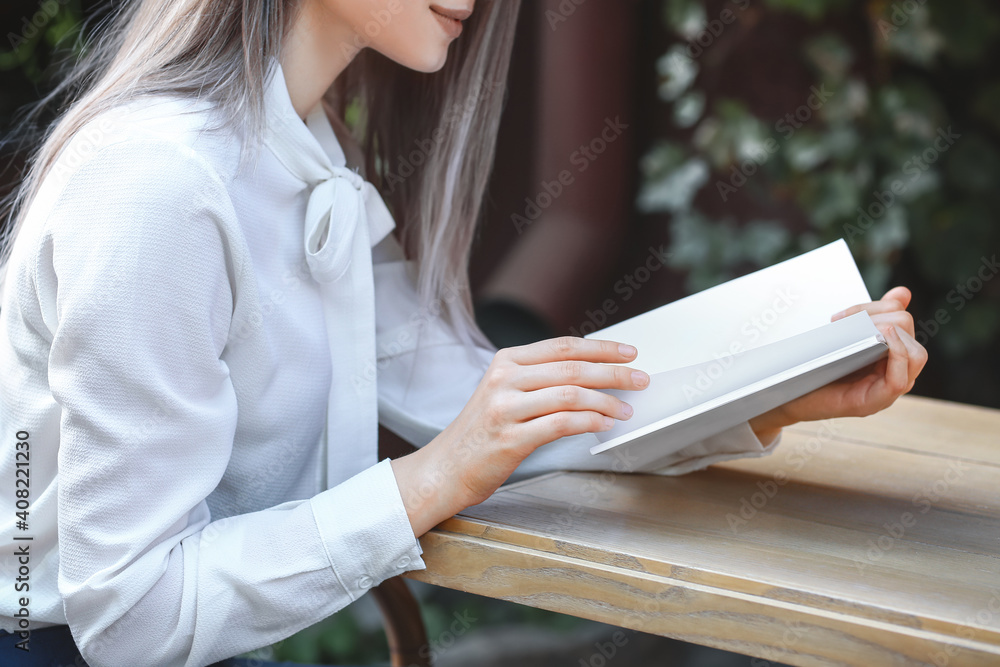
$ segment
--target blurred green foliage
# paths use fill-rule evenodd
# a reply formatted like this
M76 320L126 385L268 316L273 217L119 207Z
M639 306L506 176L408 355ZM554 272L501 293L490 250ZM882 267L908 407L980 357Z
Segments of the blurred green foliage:
M643 212L669 214L673 242L672 266L688 273L688 290L696 291L842 237L847 240L875 299L902 273L919 296L923 313L947 312L948 324L927 337L947 356L957 358L994 343L1000 330L1000 280L986 283L969 298L956 296L956 286L977 287L976 274L1000 248L1000 227L993 220L1000 201L1000 77L995 68L1000 21L1000 6L981 0L953 4L940 0L848 2L841 0L665 0L662 17L675 40L657 64L659 91L675 131L666 132L644 156L638 206ZM805 64L813 83L800 87L786 117L757 117L743 97L705 89L738 60L755 57L727 45L768 20L799 21L806 29L784 32L777 48ZM804 224L792 225L785 215L759 216L759 211L788 211L791 206ZM760 82L772 76L761 63Z
M466 632L473 633L483 628L514 624L548 629L556 633L572 632L582 623L578 618L500 600L409 582L411 589L419 589L421 614L425 624L432 659L444 655ZM380 616L377 623L368 622L370 614L359 609L358 605L372 601L363 599L317 624L277 644L258 656L266 659L314 664L347 665L388 664L388 647Z
M82 23L82 11L79 0L44 0L40 3L23 5L20 20L7 27L5 40L0 50L0 71L19 70L31 82L38 83L44 80L45 71L53 51L60 50L76 51L83 46L77 39L80 35Z

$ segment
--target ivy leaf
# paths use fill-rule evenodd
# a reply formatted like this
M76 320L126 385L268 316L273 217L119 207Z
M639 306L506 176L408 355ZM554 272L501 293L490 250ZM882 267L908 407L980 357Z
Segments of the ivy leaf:
M694 125L701 119L705 106L705 96L703 92L699 91L690 91L678 99L674 105L674 112L673 117L675 125L681 128L688 128Z
M659 95L664 101L671 102L675 100L688 90L698 74L699 68L698 64L686 54L684 46L676 44L663 56L657 60L657 71L660 77Z
M931 23L930 14L926 6L913 3L913 6L901 3L893 3L890 17L880 19L877 25L889 51L912 63L925 66L933 62L938 53L944 45L944 40Z
M690 41L703 29L706 19L705 7L697 0L667 0L664 15L667 26Z
M646 182L639 195L637 205L642 212L675 212L689 209L696 193L709 180L709 168L702 158L691 158L677 168L660 179Z

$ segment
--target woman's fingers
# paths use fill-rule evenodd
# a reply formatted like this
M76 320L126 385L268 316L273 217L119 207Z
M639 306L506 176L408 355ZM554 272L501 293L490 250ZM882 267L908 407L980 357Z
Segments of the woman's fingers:
M649 375L642 371L628 367L574 360L535 364L520 367L517 376L512 379L512 385L522 391L527 391L563 385L574 385L580 387L605 389L610 388L636 390L644 389L649 384Z
M867 311L871 315L894 312L905 311L901 301L892 299L888 300L882 300L853 306L832 316L830 321L835 321L863 311Z
M909 385L909 356L906 348L896 327L890 326L887 330L886 338L889 344L889 353L885 375L885 381L888 389L894 394L893 398L903 393Z
M633 346L621 344L615 341L588 339L571 336L563 336L525 345L506 348L500 351L511 361L520 365L528 365L567 360L577 360L608 363L622 363L634 359L637 353Z
M856 305L833 315L830 321L835 321L862 311L866 311L871 315L896 311L905 311L911 300L911 292L905 287L900 286L890 289L879 301Z
M905 391L910 391L915 383L917 377L922 370L928 358L927 350L908 332L896 329L899 336L907 350L909 366L908 370L909 382Z
M915 326L913 317L908 311L902 310L875 314L871 316L872 321L877 327L885 325L893 325L898 329L906 332L911 336L915 336Z
M912 294L909 289L903 286L896 286L891 289L883 296L881 300L894 300L900 302L903 309L907 308L912 297Z
M873 384L869 395L865 397L866 406L866 412L873 413L879 411L892 404L896 398L907 390L910 385L910 377L909 370L910 362L907 349L895 327L890 326L883 332L889 348L884 375Z
M595 390L572 385L561 385L520 393L509 411L509 418L515 421L524 421L560 411L593 411L618 420L628 420L632 415L632 407L614 396Z
M593 411L563 411L549 414L539 417L515 426L516 439L532 451L540 446L563 437L589 432L598 432L610 429L614 424L614 419Z

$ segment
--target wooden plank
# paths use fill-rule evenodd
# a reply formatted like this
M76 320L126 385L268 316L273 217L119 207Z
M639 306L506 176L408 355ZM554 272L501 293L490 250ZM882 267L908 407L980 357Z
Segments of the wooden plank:
M603 473L555 473L504 487L486 501L445 522L421 539L428 568L410 575L426 581L793 664L950 664L1000 664L1000 466L988 445L1000 430L1000 412L936 402L899 400L879 425L867 423L874 418L799 425L786 431L782 444L768 457L727 462L681 477ZM948 448L934 449L933 437L950 438ZM966 416L970 422L967 438L957 435ZM936 430L926 429L920 420L934 422Z
M847 418L835 420L842 428L844 439L886 448L914 451L950 458L961 458L1000 465L1000 410L908 395L903 395L888 409L865 418ZM793 425L789 430L812 434L820 427L815 421Z
M799 597L810 596L816 605L834 610L846 604L858 612L867 605L869 618L882 618L893 611L908 615L915 610L926 616L928 627L942 626L990 600L982 581L969 581L968 572L1000 572L998 537L1000 521L977 517L971 546L954 547L970 524L956 522L954 513L931 508L924 517L916 513L903 525L904 505L880 507L868 497L842 498L837 493L794 483L777 490L772 498L760 495L761 509L748 504L751 511L740 516L740 500L762 492L756 484L760 478L720 471L693 474L679 478L627 475L610 484L595 473L565 475L480 505L469 519L461 516L440 526L445 529L544 552L746 592L757 592L762 585ZM1000 613L987 626L1000 644ZM858 585L858 593L845 593Z
M908 501L923 514L925 505L990 516L995 515L1000 504L1000 465L978 460L971 456L946 457L938 453L879 446L852 438L849 430L838 422L825 422L814 431L786 430L778 447L768 456L727 461L717 464L711 468L742 472L779 481L783 479L881 497Z
M998 665L997 646L977 640L975 633L967 637L928 632L901 622L885 622L860 619L848 613L829 612L802 605L609 566L597 565L586 560L543 554L530 549L436 529L421 539L429 569L407 572L408 577L438 585L515 602L766 659L804 667L846 665L873 667L908 665L947 665L955 667L982 667ZM437 563L448 563L447 569L432 567Z

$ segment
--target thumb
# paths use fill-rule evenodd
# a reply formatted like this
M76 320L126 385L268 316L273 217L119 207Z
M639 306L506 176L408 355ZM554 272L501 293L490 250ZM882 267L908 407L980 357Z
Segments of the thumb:
M906 309L910 302L912 295L909 289L903 286L895 286L883 295L882 300L895 300L901 303L902 308Z

